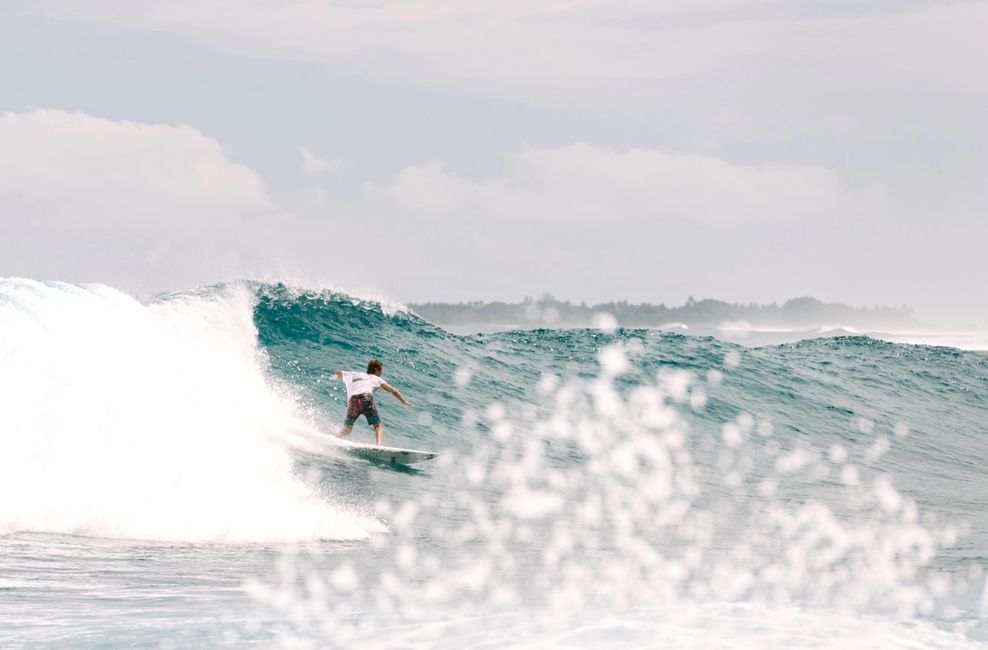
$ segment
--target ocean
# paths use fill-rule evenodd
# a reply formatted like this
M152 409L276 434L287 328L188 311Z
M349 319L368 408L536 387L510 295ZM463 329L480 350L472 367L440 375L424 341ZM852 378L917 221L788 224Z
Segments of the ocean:
M613 327L452 334L403 307L341 292L242 281L139 299L111 287L4 278L0 290L0 648L976 648L988 644L988 354L856 334L742 345L715 336ZM345 413L345 392L335 370L363 370L370 357L385 362L384 377L413 403L407 409L382 391L377 394L386 445L439 451L437 459L409 467L376 464L344 455L333 437ZM372 443L372 430L359 422L351 439Z

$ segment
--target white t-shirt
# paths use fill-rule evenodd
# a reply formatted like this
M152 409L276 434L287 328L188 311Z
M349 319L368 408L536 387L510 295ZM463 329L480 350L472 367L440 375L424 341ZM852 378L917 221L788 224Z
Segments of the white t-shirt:
M386 383L379 376L362 372L358 372L342 371L342 378L347 390L347 398L348 402L354 395L368 394L372 395L380 386Z

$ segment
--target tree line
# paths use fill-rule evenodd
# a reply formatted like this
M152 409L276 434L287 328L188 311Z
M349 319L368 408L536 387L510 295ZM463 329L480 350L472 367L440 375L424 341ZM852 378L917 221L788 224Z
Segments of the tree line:
M635 304L624 301L590 304L559 300L547 293L538 298L527 297L519 303L474 301L457 303L430 302L410 305L413 310L424 318L439 325L450 324L533 326L545 325L582 327L592 325L596 314L610 314L624 327L655 327L677 323L693 326L718 326L728 322L743 322L753 326L806 326L841 325L853 327L874 327L916 324L910 307L856 307L838 303L826 303L811 297L794 298L781 304L740 304L711 299L694 300L692 296L681 306L645 303Z

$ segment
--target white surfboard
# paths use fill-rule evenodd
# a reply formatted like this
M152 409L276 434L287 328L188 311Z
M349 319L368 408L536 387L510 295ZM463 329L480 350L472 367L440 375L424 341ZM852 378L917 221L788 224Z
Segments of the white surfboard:
M389 447L369 445L340 440L340 450L350 456L379 462L406 465L413 464L434 458L439 454L435 452Z

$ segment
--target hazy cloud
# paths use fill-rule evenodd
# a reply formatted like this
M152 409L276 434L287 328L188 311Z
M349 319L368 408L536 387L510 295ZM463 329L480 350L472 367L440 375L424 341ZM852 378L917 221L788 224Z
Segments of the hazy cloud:
M846 190L835 173L820 166L738 165L714 157L634 149L622 152L580 143L556 149L529 149L515 156L510 177L483 181L466 180L447 172L438 162L402 169L393 185L375 189L411 211L436 214L482 215L529 220L566 221L697 221L709 223L786 222L833 219L874 213L881 208L880 192L874 190L859 197Z
M95 0L84 7L65 0L42 0L25 4L31 11L88 20L100 20L181 30L231 47L278 58L343 62L359 68L371 65L378 52L394 52L382 60L384 66L420 64L464 79L522 83L562 84L651 78L737 67L745 61L761 59L795 67L827 58L830 68L903 70L942 81L944 72L957 83L969 83L982 69L973 61L988 54L988 42L982 37L988 20L988 5L978 2L903 2L781 3L768 0L624 0L616 3L603 0L479 0L469 3L447 0L360 2L326 2L319 0L149 0L145 2Z
M166 230L178 224L194 223L270 208L263 181L247 167L230 161L217 141L187 126L112 121L83 114L52 110L37 110L26 113L0 113L0 211L0 221L29 220L64 229L122 229L134 231Z

